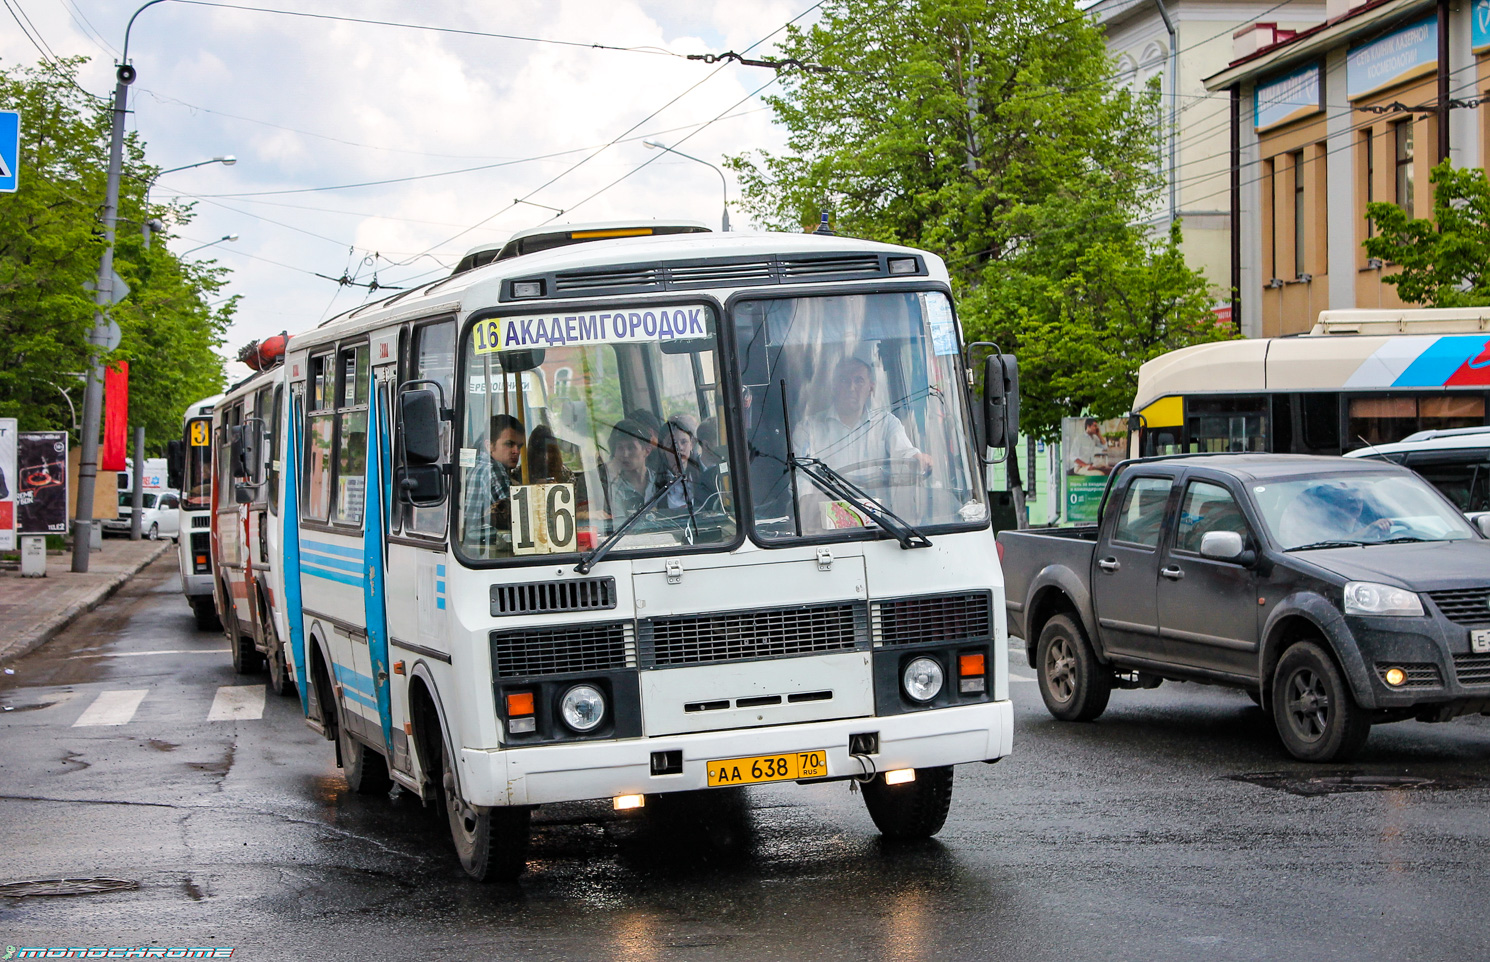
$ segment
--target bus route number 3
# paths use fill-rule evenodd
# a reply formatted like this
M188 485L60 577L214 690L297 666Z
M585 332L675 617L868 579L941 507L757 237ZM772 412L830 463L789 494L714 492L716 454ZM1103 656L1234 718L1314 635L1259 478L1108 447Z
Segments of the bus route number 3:
M577 533L575 513L575 488L573 484L556 483L518 486L513 486L510 491L512 502L512 541L514 555L544 554L574 550Z

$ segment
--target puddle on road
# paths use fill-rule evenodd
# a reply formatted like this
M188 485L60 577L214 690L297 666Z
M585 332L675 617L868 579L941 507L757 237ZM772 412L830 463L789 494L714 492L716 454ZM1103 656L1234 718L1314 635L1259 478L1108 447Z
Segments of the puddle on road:
M1306 797L1340 794L1383 791L1424 790L1438 791L1463 789L1483 785L1486 779L1478 776L1453 774L1428 776L1333 771L1335 772L1278 772L1239 774L1230 777L1234 780L1246 782Z

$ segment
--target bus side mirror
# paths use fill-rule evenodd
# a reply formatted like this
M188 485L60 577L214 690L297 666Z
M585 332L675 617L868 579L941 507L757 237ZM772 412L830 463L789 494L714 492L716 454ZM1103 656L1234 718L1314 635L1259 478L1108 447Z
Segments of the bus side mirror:
M243 478L249 476L248 447L248 440L244 426L234 426L229 428L229 444L230 472L233 478Z
M437 464L411 464L398 467L395 473L395 481L400 500L416 507L434 507L445 501L445 478L443 468Z
M173 439L168 442L167 449L167 486L173 489L179 490L183 487L182 480L184 472L184 442L180 439Z
M428 389L413 389L403 391L399 397L399 419L405 462L409 467L438 465L441 454L441 418L436 392Z
M992 354L985 359L983 400L981 418L985 447L1006 448L1017 438L1019 413L1018 372L1017 360L1014 355Z

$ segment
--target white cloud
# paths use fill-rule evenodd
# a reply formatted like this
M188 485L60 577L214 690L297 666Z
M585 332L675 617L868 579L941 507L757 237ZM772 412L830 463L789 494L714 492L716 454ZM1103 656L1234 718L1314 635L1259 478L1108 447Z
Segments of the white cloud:
M168 168L231 152L240 159L235 167L210 165L162 177L154 196L282 191L412 176L605 144L708 76L706 81L636 129L674 145L690 131L657 132L709 121L771 78L764 69L702 64L677 57L485 38L168 3L147 9L134 24L130 53L140 76L131 93L132 123L146 140L151 161ZM429 248L447 266L470 247L546 221L552 212L513 203L587 156L575 153L467 174L338 191L204 200L173 246L180 251L234 232L242 239L199 252L234 268L229 292L244 295L229 346L280 331L304 329L367 296L311 275L373 274L363 257L376 250L381 283L438 268L428 257L403 268L389 265ZM762 0L749 4L712 0L537 0L476 4L444 0L323 0L282 6L320 13L686 53L742 51L806 9L809 0ZM720 176L696 163L645 149L639 141L615 145L532 196L533 201L566 210L649 159L654 163L562 217L565 221L652 217L689 218L717 225L721 204ZM56 53L93 55L81 82L100 95L112 88L112 60L60 4L31 3L29 13ZM785 142L767 111L755 110L692 135L679 148L716 165L729 153ZM119 46L131 5L109 0L72 0L111 45ZM36 61L36 51L22 37L2 32L0 54L7 63ZM496 213L483 228L446 240ZM761 107L756 98L732 112ZM770 54L770 42L751 54Z

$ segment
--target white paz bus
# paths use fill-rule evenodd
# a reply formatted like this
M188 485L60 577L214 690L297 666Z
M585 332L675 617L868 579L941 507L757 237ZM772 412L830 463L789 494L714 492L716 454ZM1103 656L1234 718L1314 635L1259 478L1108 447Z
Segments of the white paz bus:
M334 741L349 785L367 793L396 783L445 808L462 866L479 880L521 872L532 807L602 797L624 810L651 796L765 782L860 779L872 819L887 836L924 837L939 831L949 809L955 764L998 760L1012 750L1002 586L974 432L973 392L942 261L916 250L821 235L647 235L645 227L602 240L577 229L531 240L528 249L355 310L289 341L283 414L268 427L278 476L288 648L309 723ZM1000 397L977 405L979 420L996 414Z

